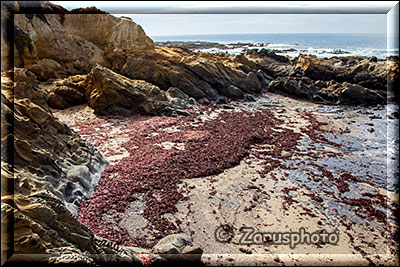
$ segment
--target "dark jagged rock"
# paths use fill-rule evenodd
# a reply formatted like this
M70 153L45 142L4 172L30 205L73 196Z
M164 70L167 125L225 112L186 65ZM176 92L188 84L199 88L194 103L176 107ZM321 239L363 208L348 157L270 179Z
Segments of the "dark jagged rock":
M317 90L315 86L311 82L305 78L279 77L269 83L268 90L271 92L282 92L288 95L297 97L305 99L311 100L313 95L315 94Z
M338 96L340 104L351 105L362 105L367 103L374 104L383 104L386 102L384 92L380 93L363 87L359 85L356 85L345 82L339 92Z
M385 60L369 60L368 58L360 57L351 57L345 58L334 57L327 59L318 58L315 56L304 56L300 55L297 59L295 67L292 74L299 77L302 77L306 76L314 80L326 80L324 81L334 80L338 82L347 82L360 85L364 87L376 90L386 90L388 69Z
M286 63L290 62L289 61L289 59L287 57L278 55L272 51L271 51L268 49L259 49L261 50L256 49L246 50L246 55L248 55L254 57L261 57L259 58L266 57L271 58L279 62Z
M224 90L225 89L221 89L221 93L226 96L233 98L239 99L243 99L244 98L244 94L242 90L241 90L235 86L234 85L230 85Z

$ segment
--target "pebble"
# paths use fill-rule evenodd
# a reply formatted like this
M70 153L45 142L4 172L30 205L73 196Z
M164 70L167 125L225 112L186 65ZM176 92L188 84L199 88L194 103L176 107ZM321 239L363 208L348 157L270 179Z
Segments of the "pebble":
M281 156L284 157L289 157L293 155L291 153L286 151L282 151Z
M351 131L347 126L343 131L341 128L340 133L340 134L347 133L351 133Z
M382 117L377 115L373 115L373 116L368 117L371 119L382 119Z

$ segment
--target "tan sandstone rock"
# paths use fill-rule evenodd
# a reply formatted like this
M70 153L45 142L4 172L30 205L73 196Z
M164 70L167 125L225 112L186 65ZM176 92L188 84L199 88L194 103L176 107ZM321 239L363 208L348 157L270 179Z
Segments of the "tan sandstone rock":
M170 102L165 92L156 86L143 80L133 80L114 72L97 64L87 76L85 83L85 94L88 100L88 105L93 108L96 114L106 115L107 114L130 115L136 113L155 115L160 115L164 114L171 115L174 110L179 114L187 114Z

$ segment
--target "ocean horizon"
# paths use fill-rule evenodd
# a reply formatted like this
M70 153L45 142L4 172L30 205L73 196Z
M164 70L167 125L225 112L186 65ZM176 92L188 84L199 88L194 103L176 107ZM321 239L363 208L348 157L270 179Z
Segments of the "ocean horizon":
M216 42L224 44L237 43L251 43L255 46L248 46L249 49L256 48L261 48L281 50L292 50L282 53L277 53L282 55L297 56L300 54L313 54L319 57L346 56L358 56L375 57L383 59L390 56L399 54L398 45L393 45L395 39L385 33L255 33L251 34L207 34L185 35L167 35L149 36L156 42L174 41L209 42ZM200 50L206 52L226 52L234 54L239 54L244 48L224 49L213 49ZM336 54L339 50L345 52L344 54Z

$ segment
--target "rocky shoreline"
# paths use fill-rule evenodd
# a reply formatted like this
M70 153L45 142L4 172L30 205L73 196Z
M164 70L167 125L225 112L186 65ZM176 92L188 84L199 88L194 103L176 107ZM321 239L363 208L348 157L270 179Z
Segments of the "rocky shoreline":
M29 15L23 3L10 2L1 6L7 12L3 19L13 18L14 35L2 38L2 62L13 62L15 66L2 63L2 213L3 233L14 232L13 236L2 239L2 258L14 262L32 260L53 263L79 263L92 264L119 263L146 265L179 260L206 264L277 263L292 264L298 261L326 264L342 260L364 264L398 265L398 240L393 237L397 234L398 193L395 189L398 181L398 135L388 131L388 125L398 130L398 58L335 57L324 59L313 56L286 57L265 49L249 49L238 55L214 54L195 51L196 43L156 45L138 25L128 18L118 18L94 8L69 11L48 2L37 2L37 14ZM309 231L333 230L340 235L339 245L301 245L294 251L284 246L261 245L245 246L234 236L226 243L216 242L213 231L222 226L234 234L243 226L255 227L258 231L305 228ZM289 256L292 252L322 254L313 258ZM203 48L220 45L211 43L199 43ZM278 256L285 249L287 257ZM247 45L238 43L237 48Z
M259 48L268 50L270 52L278 54L286 54L290 52L306 53L310 52L308 50L291 48L287 49L276 49L264 48L271 44L269 43L252 43L246 42L226 43L199 41L159 41L154 43L161 47L178 48L195 52L223 53L242 53L252 49L256 49ZM321 54L340 55L347 55L351 52L339 49L334 49L328 52L324 50L318 52ZM295 47L298 44L294 44Z

